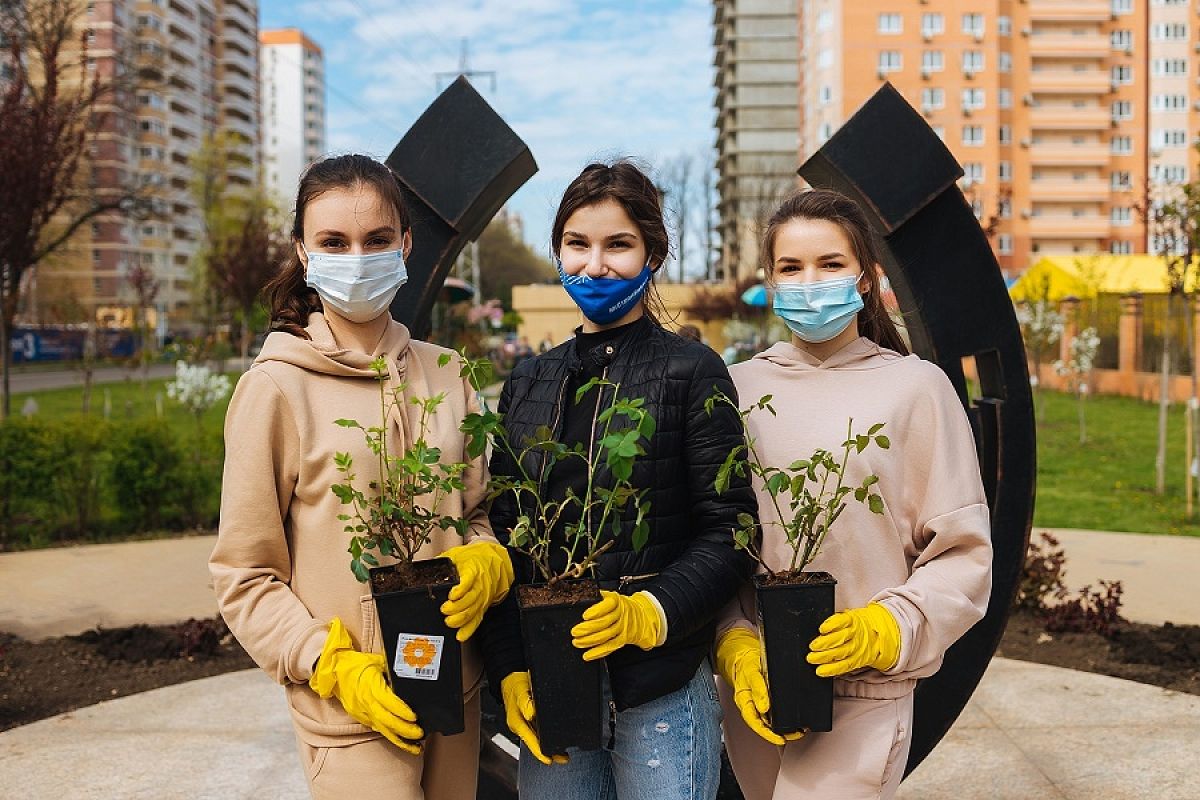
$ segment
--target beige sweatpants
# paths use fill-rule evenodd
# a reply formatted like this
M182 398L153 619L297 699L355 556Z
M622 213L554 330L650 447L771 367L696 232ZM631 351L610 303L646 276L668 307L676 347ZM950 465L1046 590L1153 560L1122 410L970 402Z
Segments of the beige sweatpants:
M913 693L892 700L835 697L832 732L810 734L781 748L764 741L746 726L733 702L732 691L722 680L717 680L724 714L723 728L726 748L736 777L746 800L891 800L899 787L909 752L913 703Z
M464 732L453 736L429 735L421 756L412 756L381 737L358 744L342 747L313 747L299 740L301 760L314 800L475 800L480 746L480 697L477 689L465 702L464 713L466 724Z

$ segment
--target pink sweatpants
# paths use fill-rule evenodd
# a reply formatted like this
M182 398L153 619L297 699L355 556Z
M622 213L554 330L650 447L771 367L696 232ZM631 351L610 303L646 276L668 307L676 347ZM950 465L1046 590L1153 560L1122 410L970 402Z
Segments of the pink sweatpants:
M717 681L724 714L724 741L736 776L746 800L891 800L899 787L909 752L913 702L913 693L891 700L834 697L833 732L812 733L781 748L764 741L746 726L733 702L732 691L722 679Z

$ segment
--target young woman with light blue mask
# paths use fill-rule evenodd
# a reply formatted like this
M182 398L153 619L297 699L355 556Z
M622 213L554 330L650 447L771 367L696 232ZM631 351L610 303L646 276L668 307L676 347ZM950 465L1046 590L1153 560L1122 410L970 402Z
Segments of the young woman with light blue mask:
M426 440L450 462L466 460L462 419L479 408L475 391L460 375L453 351L411 338L405 325L393 319L388 308L407 280L404 260L414 243L399 181L387 166L365 155L343 155L314 162L301 177L292 232L294 247L265 291L273 328L250 370L239 380L225 419L226 453L218 540L209 563L221 613L244 648L286 691L304 772L315 800L474 800L480 717L478 690L481 660L470 637L487 606L507 591L512 573L506 550L492 538L485 506L485 463L479 456L463 475L463 488L443 495L438 512L468 520L469 531L437 530L418 557L445 556L454 562L461 578L441 610L463 643L464 732L456 735L425 734L420 717L387 686L388 667L368 588L354 577L347 558L346 508L330 488L341 481L334 454L349 454L360 486L381 482L379 460L358 430L335 424L341 418L381 427L396 453L408 446L424 420L419 406L407 401L380 420L380 384L408 400L438 396L443 399L428 421ZM387 369L382 379L372 364L379 358Z
M726 748L745 800L791 800L798 797L891 800L898 789L909 751L915 685L938 670L946 649L984 615L991 587L990 521L969 422L952 384L939 367L910 354L882 301L879 248L863 212L851 199L830 190L808 190L790 196L769 219L761 251L775 310L791 331L790 341L779 342L729 371L746 407L768 394L777 413L750 413L746 428L764 465L784 469L820 449L840 454L850 419L857 435L872 430L887 437L888 445L862 450L845 464L845 486L855 486L874 476L882 513L849 498L808 570L830 572L836 579L835 612L823 621L805 656L820 677L833 678L833 730L781 736L772 729L753 591L748 584L721 616L715 656L721 683ZM764 565L786 572L792 559L775 502L756 481Z
M734 475L728 492L719 496L713 487L718 467L743 438L739 416L722 406L707 414L704 401L716 390L734 392L723 360L709 347L666 330L657 314L652 275L668 256L668 238L657 188L645 173L629 161L589 165L565 190L552 229L551 248L564 289L583 313L575 338L517 366L504 384L498 407L512 442L550 434L559 442L594 452L604 422L596 422L599 402L610 403L614 387L592 388L576 402L576 390L595 377L619 386L621 397L642 399L657 428L634 465L632 482L648 502L650 531L645 547L632 546L636 513L626 513L614 535L591 569L603 594L571 631L583 660L605 663L602 748L542 752L514 594L487 614L480 631L491 688L504 702L508 727L520 737L519 795L527 800L661 800L711 800L718 788L721 750L718 707L710 659L716 615L751 570L750 561L732 545L738 514L755 514L755 503L745 475ZM528 466L549 501L582 494L587 475L580 459L569 459L543 475L536 463ZM493 502L490 521L502 542L522 512L506 493ZM515 475L517 466L498 448L490 462L493 475ZM534 569L523 556L511 550L517 583L532 582ZM565 504L576 520L561 519L549 533L565 545L564 526L579 519L576 505ZM557 571L566 547L552 546ZM610 486L611 476L601 469L596 480Z

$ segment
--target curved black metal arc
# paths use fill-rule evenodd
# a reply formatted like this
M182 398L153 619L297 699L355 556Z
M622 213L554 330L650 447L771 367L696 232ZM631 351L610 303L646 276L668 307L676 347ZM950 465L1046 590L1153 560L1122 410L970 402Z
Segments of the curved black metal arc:
M997 262L976 219L955 183L963 171L920 115L888 84L881 88L798 172L813 186L833 188L858 200L884 241L884 270L897 296L916 354L939 365L952 381L971 419L992 518L993 584L987 615L948 651L941 670L918 685L912 746L906 773L918 765L952 725L984 673L1002 635L1018 583L1032 520L1036 467L1036 452L1032 396L1020 331ZM971 400L963 371L964 358L973 358L979 380L979 396Z
M428 336L430 312L452 265L467 242L476 239L503 204L538 170L528 146L472 87L465 77L460 76L432 103L399 142L385 161L400 178L413 225L413 249L406 263L409 279L390 306L393 317L406 324L416 338Z

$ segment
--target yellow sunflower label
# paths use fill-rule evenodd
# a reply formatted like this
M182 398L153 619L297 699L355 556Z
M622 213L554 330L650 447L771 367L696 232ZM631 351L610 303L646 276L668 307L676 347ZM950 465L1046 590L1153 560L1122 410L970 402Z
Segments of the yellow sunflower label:
M393 668L394 672L398 677L425 680L437 680L444 646L444 637L439 635L399 633L398 637L395 662Z

